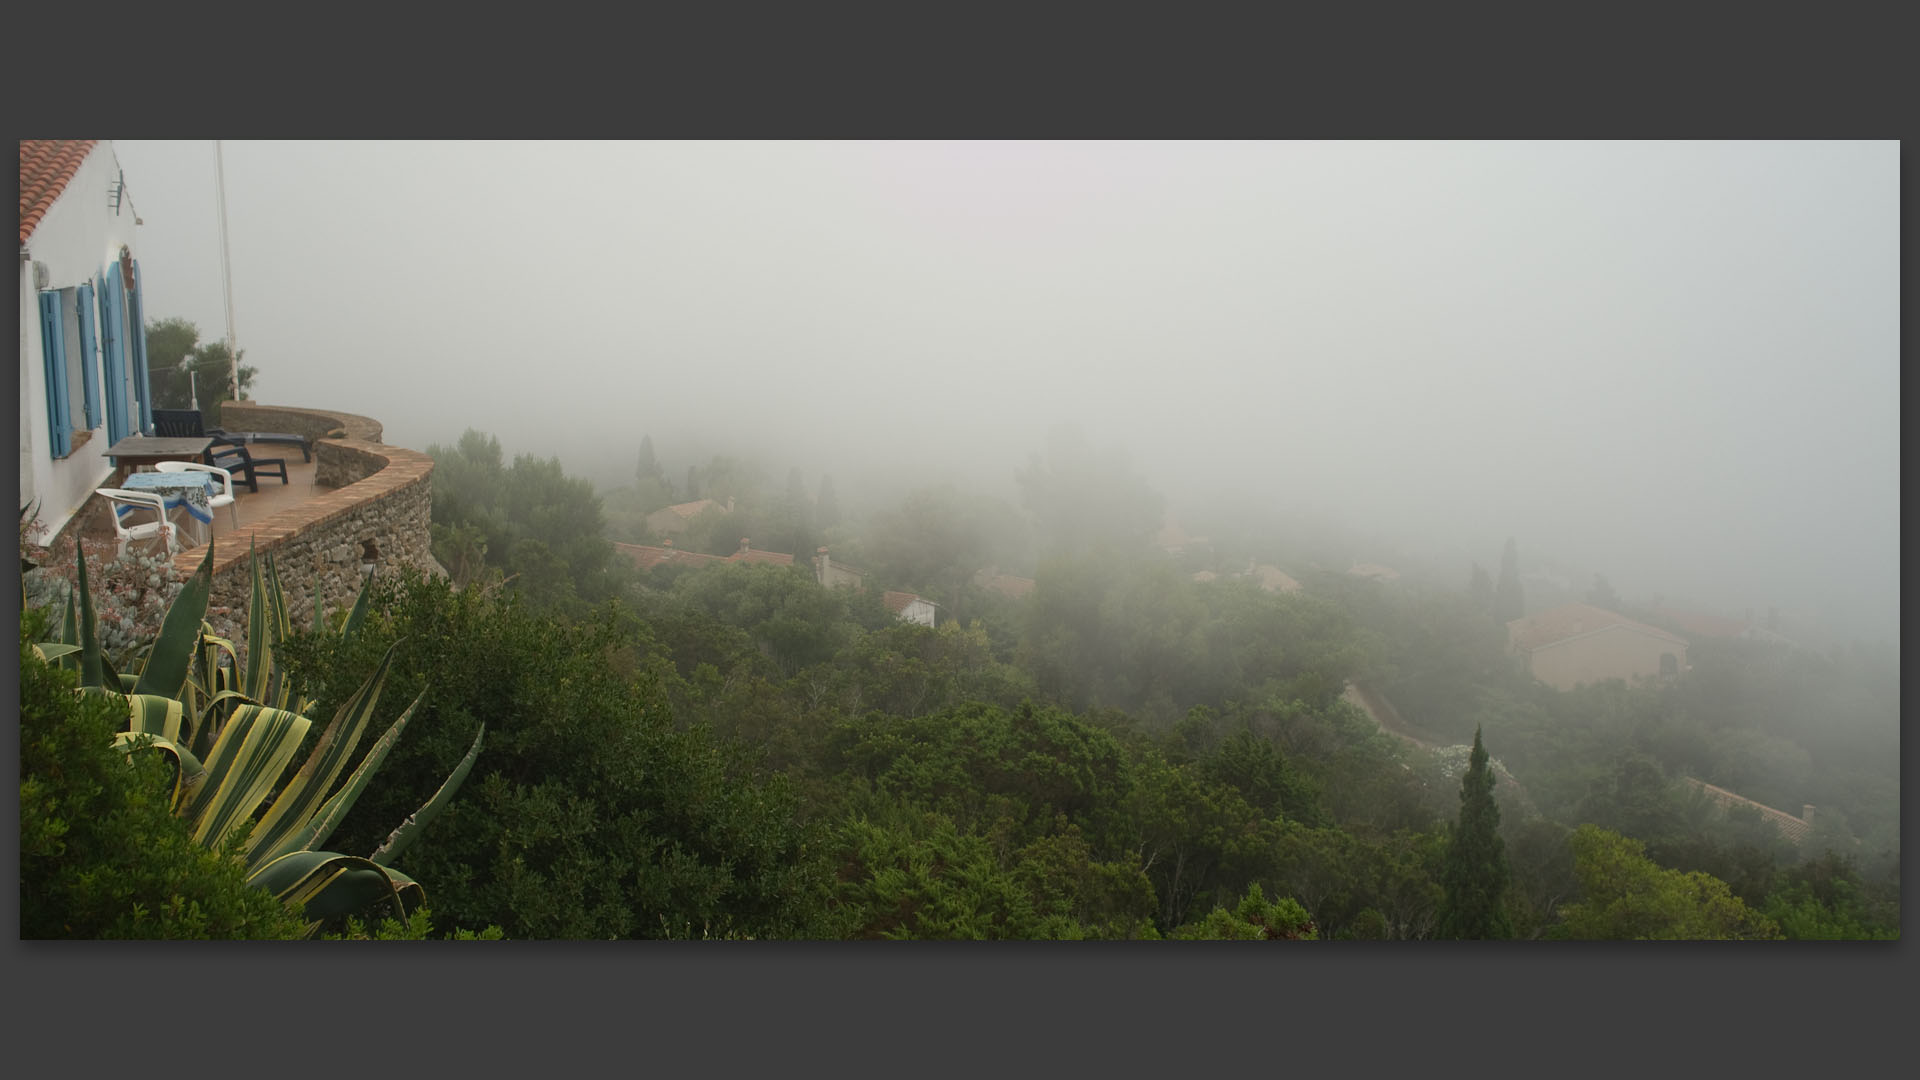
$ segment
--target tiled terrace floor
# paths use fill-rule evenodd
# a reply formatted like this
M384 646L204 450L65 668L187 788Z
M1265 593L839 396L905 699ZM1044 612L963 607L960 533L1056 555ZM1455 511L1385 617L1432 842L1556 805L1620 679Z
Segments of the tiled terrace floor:
M315 484L316 463L300 461L297 448L289 448L291 452L287 459L287 481L283 484L278 477L260 477L258 493L252 492L236 479L236 502L233 508L222 507L215 510L211 530L215 542L223 542L238 531L242 542L254 523L333 489ZM201 543L201 526L190 521L182 512L176 511L172 516L181 527L176 531L183 550L197 548ZM160 549L159 541L135 542L135 549L157 554ZM240 524L236 527L233 516L237 513Z
M259 477L257 493L251 492L236 478L236 504L232 511L237 511L243 533L247 525L334 489L315 485L314 479L316 464L299 460L298 448L287 448L287 481L284 485L277 477ZM217 542L235 531L232 512L223 507L214 514L213 537Z

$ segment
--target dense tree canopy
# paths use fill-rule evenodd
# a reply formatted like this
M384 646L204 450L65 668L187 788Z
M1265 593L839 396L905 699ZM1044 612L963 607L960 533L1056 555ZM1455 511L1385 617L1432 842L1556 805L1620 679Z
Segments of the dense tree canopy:
M608 535L646 528L642 508L678 496L644 438L630 484L600 500L556 461L506 456L498 440L472 430L434 454L433 542L450 579L382 578L356 638L297 634L277 651L330 712L397 642L382 717L424 693L407 733L337 835L344 850L371 849L414 805L394 801L444 778L484 721L488 745L464 788L407 859L433 897L433 924L355 930L355 936L680 937L1259 939L1889 937L1898 925L1898 654L1858 648L1823 654L1755 641L1703 643L1689 651L1694 669L1657 685L1602 682L1562 693L1534 682L1511 658L1494 607L1518 602L1517 556L1510 541L1497 586L1479 571L1461 588L1345 574L1350 544L1267 521L1169 555L1150 539L1163 521L1159 499L1121 460L1064 434L1020 476L1024 507L952 486L925 488L841 516L828 477L810 500L803 475L722 455L689 472L700 493L735 500L679 535L675 546L730 554L743 536L796 562L663 565L643 575L613 557ZM107 799L49 782L53 773L94 778L109 760L57 762L37 743L23 772L23 837L40 883L59 843L113 853L130 835L164 861L185 852L132 818L138 786ZM168 868L187 890L127 922L118 898L156 884L131 857L55 897L102 914L74 933L266 933L210 864ZM1795 844L1765 814L1706 797L1698 780L1813 818L1808 840ZM902 623L881 602L889 587L935 596L947 612L938 629ZM866 588L821 588L809 566L815 539L867 574ZM1282 593L1236 573L1219 555L1284 562L1304 588ZM974 583L985 567L1034 575L1032 592L1005 595ZM22 704L59 699L39 683Z
M230 380L235 373L230 345L223 341L201 342L199 327L186 319L175 317L149 322L145 330L149 384L157 407L172 409L191 409L196 393L200 408L211 416L219 403L232 398ZM237 372L242 399L248 397L258 369L244 363L245 349L240 351Z

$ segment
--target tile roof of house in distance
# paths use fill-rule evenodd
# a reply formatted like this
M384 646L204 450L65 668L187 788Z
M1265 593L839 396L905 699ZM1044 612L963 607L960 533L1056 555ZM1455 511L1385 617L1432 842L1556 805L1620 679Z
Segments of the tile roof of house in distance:
M1001 594L1013 599L1019 599L1031 594L1037 585L1034 579L999 573L996 567L988 567L977 572L972 583L981 588Z
M700 566L718 563L742 563L789 566L794 565L794 557L790 554L753 550L743 538L742 548L727 556L712 555L675 548L669 542L665 547L615 542L613 546L617 552L628 557L639 570L647 572L661 565Z
M60 196L99 140L20 140L19 205L20 215L19 242L24 245L53 202Z
M888 590L882 595L883 603L889 612L898 615L913 603L922 599L918 595L908 592Z
M702 499L669 506L665 509L684 519L690 520L706 510L715 509L725 512L729 509L711 499Z
M1541 648L1612 628L1624 628L1685 646L1686 640L1664 630L1636 621L1614 612L1581 603L1572 603L1508 622L1511 645L1525 651Z
M1265 590L1272 592L1299 593L1304 589L1300 582L1276 567L1266 564L1258 564L1251 569L1250 574L1260 585Z

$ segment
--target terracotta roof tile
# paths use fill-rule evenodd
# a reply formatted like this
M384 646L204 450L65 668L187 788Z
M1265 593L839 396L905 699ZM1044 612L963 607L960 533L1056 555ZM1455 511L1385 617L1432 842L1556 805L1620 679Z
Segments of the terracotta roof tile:
M1614 612L1580 603L1572 603L1507 623L1513 647L1525 650L1536 649L1587 634L1615 627L1625 628L1685 646L1685 640L1671 633L1636 621Z
M1034 579L1000 573L994 568L986 568L976 574L972 582L977 586L1016 599L1022 598L1030 594L1037 586Z
M790 566L794 564L794 555L748 549L727 557L725 561L761 564Z
M893 591L886 591L883 595L883 605L893 614L898 615L914 602L921 599L915 594L909 592Z
M617 551L631 559L635 566L642 571L649 571L660 565L671 563L675 565L702 565L728 561L721 557L672 548L630 544L617 542L613 545Z
M701 499L680 504L675 504L665 508L680 517L686 519L691 519L708 509L715 509L726 510L722 505L710 499Z
M20 210L19 243L25 244L45 213L64 190L99 140L20 140L19 206Z
M638 569L644 572L664 564L688 566L721 563L744 563L787 566L794 565L794 557L790 554L753 550L735 553L729 556L718 556L674 548L615 542L613 546L617 552L629 558Z

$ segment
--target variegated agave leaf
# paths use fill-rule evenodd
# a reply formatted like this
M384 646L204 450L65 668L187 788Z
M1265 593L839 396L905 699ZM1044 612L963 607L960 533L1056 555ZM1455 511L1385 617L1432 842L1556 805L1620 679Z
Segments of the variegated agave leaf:
M363 622L368 608L372 587L372 576L365 577L354 605L346 619L342 631L342 640L351 640Z
M232 642L214 633L210 625L203 622L192 675L187 687L192 699L190 712L195 728L192 742L196 753L206 754L223 726L222 720L234 705L248 702L236 686L237 656ZM223 654L229 665L223 668L220 661Z
M310 920L309 935L328 919L359 912L383 900L394 903L403 917L420 906L425 894L416 881L399 872L381 866L368 859L325 851L294 851L258 867L248 876L249 883L267 890Z
M308 758L249 836L249 852L269 853L279 849L281 841L311 821L323 805L324 798L343 771L373 715L387 674L400 643L396 641L387 651L374 673L337 712Z
M76 549L79 613L80 676L79 685L84 689L102 690L106 685L103 659L97 636L96 619L90 591L83 545L76 543Z
M470 771L481 749L485 728L483 723L470 749L432 798L392 832L383 845L370 857L372 861L383 866L388 866L404 852L420 834L439 814L459 790Z
M43 642L33 645L33 651L40 660L50 663L54 663L79 652L81 647L60 642Z
M187 710L183 702L176 699L152 694L133 694L128 696L129 718L128 734L152 734L173 743L183 743L187 724Z
M293 712L246 704L236 709L206 759L207 780L185 813L193 827L195 841L217 849L231 831L245 825L279 780L285 767L313 722Z
M61 668L71 671L79 671L80 659L80 641L76 605L75 590L69 588L67 592L64 621L60 643L74 646L73 653L62 659Z
M209 601L215 545L209 540L206 553L197 569L170 604L133 692L179 697L187 680L199 633Z
M274 619L268 592L263 576L259 552L255 546L250 549L250 590L248 614L246 667L239 687L253 702L264 705L268 703L268 683L272 665L273 645L276 639L273 630Z
M250 855L250 864L257 865L295 851L320 849L354 804L395 743L425 693L415 699L371 748L342 788L326 801L305 824L285 836L269 849L258 849Z
M130 752L141 749L153 749L165 755L173 766L173 781L169 804L177 814L206 780L205 768L198 758L175 742L149 733L129 731L116 735L113 746Z
M292 636L291 620L273 554L269 551L265 556L271 631L276 657L282 647ZM277 708L287 709L304 714L311 703L297 698L285 668L277 662L270 665L267 687L267 703Z

